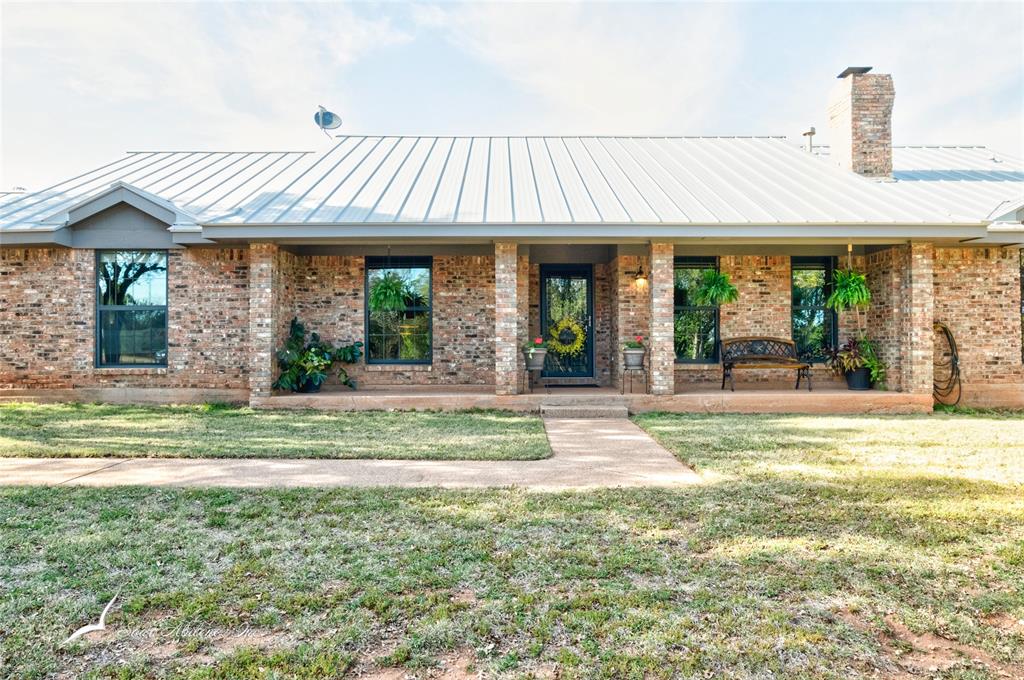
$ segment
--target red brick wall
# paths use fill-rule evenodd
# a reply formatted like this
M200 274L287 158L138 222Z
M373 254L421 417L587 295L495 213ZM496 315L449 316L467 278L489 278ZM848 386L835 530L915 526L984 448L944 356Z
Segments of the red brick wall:
M169 365L167 369L94 369L94 254L92 250L0 248L0 388L141 387L215 389L247 389L249 376L249 249L189 248L169 252ZM1017 254L1007 249L936 249L934 268L934 317L950 324L959 343L966 391L996 386L1008 395L1001 404L1024 398L1024 368L1021 363L1020 268ZM434 365L429 367L350 367L363 387L405 384L494 384L494 258L489 256L437 256L434 260ZM330 340L342 344L364 339L363 258L346 256L296 256L284 251L277 253L275 347L280 345L293 315ZM650 335L650 290L638 288L627 273L649 259L622 255L606 265L595 265L595 357L599 383L616 382L621 343L637 334ZM790 270L788 257L738 256L721 259L740 291L740 301L722 309L722 336L749 334L790 335ZM874 298L865 323L889 367L889 389L901 389L901 355L907 336L906 282L907 246L895 246L855 260L867 274ZM677 390L684 391L695 382L718 382L719 367L675 366ZM529 265L529 335L536 335L539 316L539 266ZM791 376L784 372L746 372L740 379L788 383ZM841 338L855 331L851 315L841 320ZM825 369L815 369L816 381L828 377Z
M346 368L361 388L404 384L423 385L469 384L488 385L494 383L494 313L495 285L493 256L442 256L433 258L433 361L431 365L367 365L364 361ZM307 326L308 330L318 332L327 340L340 345L365 340L364 299L364 258L360 256L299 256L288 270L290 292L282 299L289 301L282 314L288 320L297 315Z
M788 338L792 336L791 260L789 256L722 256L719 261L721 271L729 275L739 294L737 302L722 306L720 313L720 333L722 338L749 336L771 336ZM712 384L721 382L721 367L717 364L676 364L676 390L683 393L694 384ZM736 372L736 381L784 385L788 385L796 379L795 370L745 370ZM824 365L815 365L812 376L818 384L835 379ZM840 318L840 332L849 326L848 320Z
M720 259L720 270L730 276L739 293L739 300L735 303L723 305L721 311L721 337L762 336L772 336L789 338L791 334L791 281L790 258L786 256L725 256Z
M907 246L898 246L869 254L863 258L862 263L872 295L872 303L865 315L868 336L876 342L880 358L887 364L887 387L892 390L902 390L902 351L904 321L903 294L905 277L904 273L909 261Z
M961 249L936 249L934 265L934 285L935 319L947 324L953 332L958 346L964 385L1019 383L1024 379L1021 356L1020 277L1020 262L1018 253L1009 249L987 248ZM937 341L936 353L941 356L943 345Z
M650 301L650 286L639 287L634 276L628 273L637 271L641 266L645 272L650 272L650 257L622 255L613 259L609 265L612 284L609 291L611 295L612 319L610 325L610 333L612 348L611 372L613 385L621 388L622 348L623 344L638 335L644 336L646 342L650 335L651 306ZM649 353L644 357L645 365L649 367ZM641 391L639 386L633 391Z
M92 340L94 312L81 291L90 289L89 281L93 271L93 251L36 248L32 249L0 248L0 388L72 388L78 374L92 364L89 359L94 344Z
M95 257L94 250L1 248L0 255L0 388L148 387L171 388L240 389L248 388L248 260L246 251L231 249L193 249L168 252L168 368L94 368Z

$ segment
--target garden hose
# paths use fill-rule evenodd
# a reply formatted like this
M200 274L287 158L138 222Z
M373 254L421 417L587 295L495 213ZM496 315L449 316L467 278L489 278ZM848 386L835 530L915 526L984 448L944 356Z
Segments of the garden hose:
M939 403L951 406L957 405L961 399L962 391L959 356L956 342L952 332L946 324L936 321L933 325L934 331L942 335L948 347L948 352L943 352L940 359L936 359L934 365L934 382L933 393L935 398ZM948 376L945 370L948 369Z

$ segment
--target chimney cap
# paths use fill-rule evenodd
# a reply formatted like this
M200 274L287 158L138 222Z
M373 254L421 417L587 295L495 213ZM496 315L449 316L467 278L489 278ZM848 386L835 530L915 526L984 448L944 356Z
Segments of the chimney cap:
M867 73L872 70L873 67L868 66L864 67L865 66L860 67L850 66L843 70L837 77L839 79L843 79L850 75L863 74Z

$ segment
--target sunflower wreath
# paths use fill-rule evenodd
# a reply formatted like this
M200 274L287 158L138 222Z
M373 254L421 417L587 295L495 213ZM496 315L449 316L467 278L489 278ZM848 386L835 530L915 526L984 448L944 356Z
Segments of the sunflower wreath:
M582 352L586 338L586 334L582 326L576 321L570 317L565 317L551 327L550 332L552 339L547 343L550 350L561 356L575 356ZM563 341L563 334L571 333L571 340Z

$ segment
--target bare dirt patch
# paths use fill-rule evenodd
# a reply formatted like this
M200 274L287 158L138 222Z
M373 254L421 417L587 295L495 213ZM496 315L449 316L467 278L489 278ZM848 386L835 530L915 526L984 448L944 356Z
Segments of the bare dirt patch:
M836 612L836 617L860 631L870 633L876 637L886 658L903 672L890 676L894 680L899 680L946 671L955 667L983 667L999 677L1013 678L1021 677L1020 669L1012 669L977 647L957 642L929 632L919 634L912 631L891 614L883 618L886 628L877 631L857 614L846 610Z
M437 667L426 669L409 670L398 668L387 668L368 670L355 676L363 680L477 680L483 676L476 668L476 658L474 653L468 649L462 651L442 657Z
M1018 619L1006 613L994 613L985 616L981 619L984 624L997 628L1003 631L1024 635L1024 619Z
M466 589L464 590L456 591L451 597L451 602L458 604L471 605L477 603L478 599L474 591Z
M297 641L287 632L261 629L243 628L184 627L167 630L158 628L156 624L168 618L170 614L144 617L144 626L136 628L118 626L116 622L108 624L106 630L90 632L81 637L89 647L85 657L108 661L113 659L136 658L158 661L173 659L185 664L210 663L218 656L231 654L241 648L254 647L263 650L293 646ZM195 651L189 648L188 640L199 640L200 644Z

